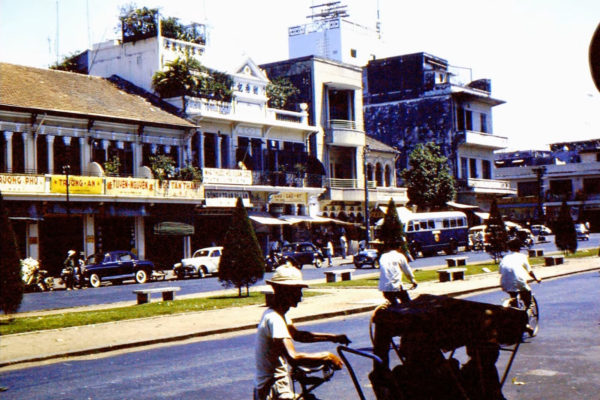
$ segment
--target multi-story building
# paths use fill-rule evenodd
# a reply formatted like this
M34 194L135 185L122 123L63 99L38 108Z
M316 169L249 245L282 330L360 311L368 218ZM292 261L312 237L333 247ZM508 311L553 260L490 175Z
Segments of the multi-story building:
M391 196L399 206L407 203L406 189L397 187L396 183L395 164L396 150L376 140L368 140L364 130L362 96L362 68L314 56L300 58L261 65L270 78L287 77L301 91L293 100L307 105L310 123L317 127L317 131L310 139L311 153L316 155L322 161L326 178L325 185L326 191L321 197L321 208L327 215L345 218L355 221L362 221L364 217L365 183L368 188L369 208L388 202ZM368 178L365 182L365 167Z
M79 74L0 63L0 190L17 235L21 256L41 259L45 269L58 274L68 249L82 250L88 254L111 249L134 249L142 257L156 258L166 245L181 249L181 239L177 243L170 237L159 236L155 230L161 222L191 223L195 207L204 201L204 188L199 182L174 180L162 182L153 177L149 167L152 155L167 154L180 161L185 158L186 144L196 128L193 123L165 111L139 96L129 94L109 80ZM116 156L120 159L120 165L114 164L114 175L107 176L103 167Z
M375 29L350 21L347 6L338 1L311 6L310 23L289 27L288 33L289 59L295 59L313 55L325 59L336 61L341 63L359 66L365 66L369 60L373 60L381 56L382 46L379 23L377 21Z
M590 223L594 231L600 230L600 139L555 143L550 145L550 151L521 151L497 154L496 163L496 175L502 179L509 181L516 195L499 200L499 208L504 215L523 222L533 222L541 218L551 226L556 219L563 200L570 206L574 220Z
M494 151L507 148L507 138L493 133L492 108L505 102L495 98L491 95L491 81L484 79L471 82L468 76L466 83L462 81L464 74L450 66L446 60L426 53L417 53L370 61L364 71L364 110L365 128L369 135L400 150L397 167L399 171L407 167L410 154L417 144L431 142L437 144L448 159L450 168L458 184L457 202L478 206L484 210L488 209L493 198L515 193L507 181L498 180L494 171Z

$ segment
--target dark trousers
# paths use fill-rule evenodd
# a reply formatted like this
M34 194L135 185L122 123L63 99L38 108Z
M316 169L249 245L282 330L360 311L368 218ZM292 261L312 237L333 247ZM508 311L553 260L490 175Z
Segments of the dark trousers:
M406 303L411 301L410 297L407 291L403 289L399 291L387 292L383 292L384 297L393 305L400 303Z
M529 309L531 305L532 299L532 295L531 291L527 289L524 289L518 292L509 292L510 297L516 300L517 294L519 294L526 307L526 309Z

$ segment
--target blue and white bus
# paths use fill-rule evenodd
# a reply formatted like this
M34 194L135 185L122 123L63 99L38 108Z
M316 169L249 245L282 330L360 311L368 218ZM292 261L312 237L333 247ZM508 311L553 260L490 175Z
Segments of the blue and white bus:
M419 254L426 256L433 255L440 251L444 251L448 254L454 254L460 246L468 246L468 230L467 217L463 212L453 211L445 211L441 212L411 213L402 216L401 221L403 223L409 248L414 258Z

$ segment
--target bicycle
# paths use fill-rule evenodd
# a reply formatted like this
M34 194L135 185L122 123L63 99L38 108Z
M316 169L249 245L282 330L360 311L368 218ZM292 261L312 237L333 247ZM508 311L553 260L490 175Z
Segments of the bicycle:
M536 336L539 330L539 308L537 300L533 294L533 292L531 296L531 304L529 308L530 309L526 309L525 304L521 297L520 292L508 292L512 296L504 299L502 303L503 307L511 307L526 311L528 318L528 335L532 337Z
M297 382L302 390L296 399L297 400L301 399L308 400L319 400L312 392L313 390L332 379L335 371L329 364L325 364L315 367L296 366L292 368L291 376L292 380L292 388L296 394L295 387Z

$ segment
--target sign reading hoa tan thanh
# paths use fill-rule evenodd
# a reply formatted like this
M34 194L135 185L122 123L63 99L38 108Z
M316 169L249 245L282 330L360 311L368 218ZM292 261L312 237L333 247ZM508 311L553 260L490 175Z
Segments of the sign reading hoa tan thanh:
M106 194L109 195L132 196L142 196L149 197L154 196L158 181L155 179L129 178L110 177L106 177Z
M7 193L11 192L30 193L42 193L45 191L44 186L45 180L45 176L27 175L5 174L0 174L0 191Z
M74 175L70 175L68 181L69 189L69 193L74 194L103 194L103 179L100 177L87 177ZM53 193L66 193L67 183L66 176L60 175L52 175L50 183L50 191Z
M156 194L160 196L169 197L175 197L199 199L204 199L204 187L202 183L198 181L190 181L168 180L169 181L164 181L157 186Z
M279 193L274 195L270 198L270 203L298 204L307 204L307 193L287 192L283 193Z
M230 169L208 168L203 168L203 182L206 184L227 184L252 185L252 173L250 170L238 169Z

